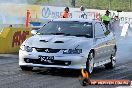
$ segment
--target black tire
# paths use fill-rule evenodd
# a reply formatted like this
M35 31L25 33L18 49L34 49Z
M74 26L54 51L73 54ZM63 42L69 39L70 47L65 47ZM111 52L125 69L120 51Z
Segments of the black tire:
M87 74L91 74L93 72L94 64L94 53L91 51L88 56L86 64L86 71L89 73Z
M105 64L105 68L107 69L111 69L115 68L116 62L115 56L116 54L116 50L117 52L116 46L113 50L113 51L110 58L111 62L107 64Z
M33 69L33 67L21 66L19 67L24 71L32 71Z

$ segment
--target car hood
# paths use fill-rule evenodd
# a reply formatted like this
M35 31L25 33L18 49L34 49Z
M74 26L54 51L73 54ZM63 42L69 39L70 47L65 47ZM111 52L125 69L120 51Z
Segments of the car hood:
M23 45L34 47L41 48L47 48L62 49L70 49L79 48L83 48L83 47L85 48L92 44L93 39L91 38L81 37L71 36L57 35L35 35L31 37L24 42Z

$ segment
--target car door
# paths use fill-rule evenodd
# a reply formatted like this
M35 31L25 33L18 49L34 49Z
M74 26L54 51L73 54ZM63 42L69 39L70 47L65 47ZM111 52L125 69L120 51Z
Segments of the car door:
M105 58L106 56L105 60L108 60L110 58L112 50L111 46L112 44L111 45L112 41L112 37L114 36L111 35L109 30L107 29L106 28L104 24L102 23L101 22L102 28L103 30L105 35L104 42L105 46L104 47Z
M105 46L106 48L105 36L104 31L102 27L101 22L98 22L94 24L94 43L95 57L95 63L98 62L102 61L106 58L106 54L105 56L106 53L105 50L106 50Z

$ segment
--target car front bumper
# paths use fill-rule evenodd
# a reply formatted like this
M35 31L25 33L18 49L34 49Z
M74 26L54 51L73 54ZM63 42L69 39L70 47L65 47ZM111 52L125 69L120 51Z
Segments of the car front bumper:
M64 68L73 69L77 69L86 68L86 58L87 58L86 56L78 55L61 55L48 53L36 52L28 52L20 50L19 51L19 64L20 66L24 66L39 67L54 68ZM31 62L28 63L24 60L27 59L27 58L31 60L36 60L38 61L39 60L38 56L40 55L45 56L43 55L48 56L54 56L54 60L56 61L60 61L64 63L63 64L54 64L54 62L50 63L51 64L39 63L31 63L33 62L29 63ZM66 62L71 62L67 65L68 64L65 64L65 62L68 63Z

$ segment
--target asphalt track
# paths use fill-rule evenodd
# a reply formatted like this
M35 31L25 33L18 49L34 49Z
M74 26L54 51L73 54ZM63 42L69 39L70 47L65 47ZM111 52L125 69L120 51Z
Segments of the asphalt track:
M34 68L34 70L32 71L23 71L19 68L18 61L18 54L0 54L0 88L83 88L81 85L80 84L78 80L78 76L80 75L80 71L76 70L71 70L63 69L55 71L51 70L48 70L44 68ZM116 58L117 60L117 64L115 69L106 70L103 66L95 68L93 73L94 74L90 75L90 79L127 79L132 80L132 36L122 37L117 36L117 46L118 48ZM91 85L84 87L85 88L110 88L117 87L117 86L99 85L101 86L95 85ZM123 88L127 88L126 86ZM131 86L130 88L132 88Z

